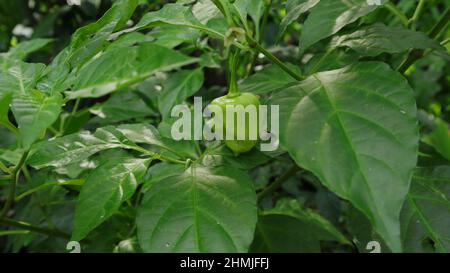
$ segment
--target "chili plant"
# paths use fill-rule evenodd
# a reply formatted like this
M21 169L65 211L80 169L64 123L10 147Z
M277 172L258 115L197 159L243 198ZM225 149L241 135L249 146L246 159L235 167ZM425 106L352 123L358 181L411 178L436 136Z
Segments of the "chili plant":
M66 252L66 246L79 245L82 252L366 252L375 250L386 252L450 252L450 151L449 37L450 3L444 0L395 1L343 0L198 0L154 1L148 0L84 1L61 5L56 1L2 1L0 5L0 78L0 187L1 192L0 243L3 252ZM249 140L250 120L244 127L244 138L239 140L173 139L173 129L181 117L173 114L175 105L194 113L196 98L223 109L230 106L279 106L279 131L270 126L267 133L278 142L277 149L269 151L260 148L263 141ZM216 123L214 128L229 132L235 125L225 118L223 123Z

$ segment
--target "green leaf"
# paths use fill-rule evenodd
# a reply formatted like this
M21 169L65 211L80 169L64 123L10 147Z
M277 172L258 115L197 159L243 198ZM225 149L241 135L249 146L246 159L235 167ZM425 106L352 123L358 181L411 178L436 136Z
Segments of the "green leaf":
M206 166L214 166L229 165L242 170L250 170L267 163L272 159L256 149L254 149L249 152L236 156L230 149L225 146L223 142L219 142L216 144L211 144L205 152L202 158L202 164Z
M48 93L62 92L66 90L71 84L71 75L70 73L72 68L68 62L68 60L70 57L70 52L69 48L65 48L60 52L46 68L39 80L37 85L38 89Z
M199 37L200 37L201 32L195 29L191 29L181 28L177 26L168 25L164 25L154 29L148 34L156 40L152 43L169 48L174 48L180 44L185 43L196 44Z
M148 171L147 170L147 175L144 182L142 187L142 191L143 193L147 192L150 187L151 187L153 183L157 183L160 181L170 177L178 173L182 173L185 171L186 167L180 164L172 164L164 162L161 162L150 167Z
M418 168L413 177L410 191L402 213L402 238L405 252L450 252L450 166L438 166L436 167Z
M164 146L162 139L158 131L155 127L151 125L137 124L124 124L126 125L121 125L117 127L117 131L118 131L122 134L128 139L135 143L144 143L152 145L160 146Z
M70 230L72 223L74 202L67 197L67 190L62 187L52 187L37 191L27 199L27 202L21 202L16 204L14 209L15 213L14 218L19 221L27 223L31 223L36 226L45 228L56 229L66 232ZM48 240L50 236L44 235L40 235L34 232L25 237L15 237L10 243L16 252L25 247L31 247L40 241ZM18 187L23 187L27 189L32 189L40 186L49 181L55 181L61 178L47 172L35 172L25 184L19 183ZM63 249L68 242L64 239L65 243L60 241L59 249ZM44 251L57 252L58 248L52 249L47 249ZM42 209L44 204L45 210Z
M57 186L65 186L70 187L73 189L75 189L82 186L85 182L83 179L73 179L75 180L70 180L54 182L46 182L37 186L27 190L20 194L15 198L15 201L18 202L26 197L27 197L35 193Z
M230 11L231 15L231 16L235 16L235 17L240 19L244 25L247 25L247 20L248 12L247 8L249 4L249 1L247 0L224 1L223 1L218 1L220 3Z
M62 96L59 94L48 95L34 89L36 85L37 80L46 66L42 64L31 64L19 61L7 62L0 72L0 96L6 107L2 109L3 113L2 124L8 124L7 115L10 103L15 118L19 126L20 132L20 140L22 145L26 150L30 147L32 143L42 136L46 129L58 118L62 104ZM8 94L13 94L12 103L8 98Z
M260 20L264 11L265 2L258 0L237 0L232 4L228 4L227 1L222 2L230 7L227 7L243 22L245 28L247 29L248 27L247 17L250 16L255 24L255 30L258 36L259 34Z
M193 165L183 172L175 170L165 169L172 174L164 177L160 180L152 183L145 194L143 202L139 208L136 220L140 245L145 252L246 252L252 240L256 222L256 195L251 181L247 174L235 169L231 169L225 166L218 168L208 168L201 166Z
M348 47L354 50L363 56L376 56L382 53L400 53L412 49L433 49L445 52L445 49L436 42L423 33L414 31L401 27L389 27L377 22L376 24L362 28L350 34L347 34L336 37L332 42L332 47Z
M0 93L0 124L10 124L10 122L8 116L8 115L10 104L12 100L12 93L3 93L5 94Z
M373 250L370 246L370 242L378 242L380 245L380 249L381 253L390 253L389 247L385 243L381 237L374 231L369 219L360 211L351 205L346 212L346 226L350 234L352 235L354 244L357 246L359 253L369 253Z
M158 130L163 137L163 141L166 146L171 148L172 152L178 156L182 155L183 158L188 159L193 159L198 158L200 153L201 153L199 145L196 140L183 140L177 141L173 139L172 134L172 127L174 123L177 119L175 118L171 118L162 121L158 126Z
M71 99L80 98L91 98L100 97L142 81L158 71L168 71L197 61L197 59L186 56L173 50L149 43L146 43L141 45L125 49L119 48L115 48L106 52L99 57L88 63L76 74L77 81L72 91L66 91L66 95Z
M107 50L110 50L118 47L123 49L124 50L134 45L142 44L143 43L154 42L155 38L150 35L137 32L132 32L121 36L116 40L108 46Z
M54 40L52 39L32 39L34 40L25 41L20 43L16 46L11 48L7 54L7 57L10 58L14 59L21 60L25 59L29 54L39 50L44 47L46 46Z
M138 4L138 0L117 0L107 12L97 21L78 29L72 36L70 44L58 54L48 66L44 76L39 83L41 90L48 90L60 92L64 91L73 84L75 71L84 64L108 46L110 37L112 33L122 28L130 18Z
M298 19L301 15L313 8L316 4L318 4L320 0L289 0L286 5L287 14L285 16L282 20L280 24L279 29L278 40L280 40L282 36L285 32L288 26Z
M193 15L191 7L179 4L167 4L163 6L163 8L157 11L147 13L142 18L136 26L130 29L126 30L126 32L130 32L152 27L164 25L170 25L180 27L184 27L197 29L209 34L213 37L223 39L224 34L220 33L213 29L208 27L201 22Z
M358 62L360 56L355 52L340 50L328 50L328 51L315 54L307 63L303 68L304 74L306 75L310 75L316 72L331 70L338 69L351 64Z
M97 168L89 174L82 188L76 205L74 225L72 236L72 240L79 241L85 238L91 231L118 211L121 204L131 198L144 175L151 159L119 158L106 160Z
M13 165L17 165L20 160L21 157L24 152L24 150L22 149L9 150L1 149L0 152L0 159L12 164ZM9 141L8 140L6 135L5 141ZM4 137L4 135L1 136Z
M423 137L423 141L428 144L435 148L437 152L438 152L445 158L450 161L450 130L448 125L445 121L437 119L436 122L436 126L433 131L429 134Z
M280 200L275 208L262 211L259 216L254 240L251 249L252 252L268 253L283 253L320 252L320 241L336 241L342 243L351 244L333 225L324 218L312 210L303 208L297 200Z
M125 91L115 93L105 102L95 105L90 110L90 112L98 117L94 119L90 122L98 123L103 125L132 120L140 120L150 116L156 116L158 113L149 107L142 97L142 94L136 90L123 90ZM131 104L133 107L129 108Z
M203 86L204 78L202 69L196 69L194 70L182 70L171 75L163 84L163 88L158 98L158 102L160 113L162 114L163 118L170 117L172 108L176 105L183 103L185 100L195 94Z
M324 185L341 197L348 200L368 217L378 232L394 252L401 252L399 214L409 188L412 172L416 164L418 143L417 113L413 92L403 77L383 63L369 62L356 64L337 70L318 73L299 83L276 94L270 104L280 104L280 143L300 166L313 172Z
M129 156L129 152L124 149L113 149L101 151L97 154L78 162L76 162L53 169L54 172L68 177L74 179L81 177L85 178L87 173L88 173L99 166L101 162L105 161L105 159L116 158L120 158ZM81 187L77 189L73 188L75 190L80 191Z
M93 133L85 131L46 141L41 142L36 144L35 147L36 152L29 157L28 164L36 168L41 168L51 166L56 167L60 167L87 159L92 155L104 150L116 148L131 149L136 149L137 146L126 138L122 133L111 126L100 128Z
M278 66L274 65L266 66L263 70L257 72L246 79L239 85L241 92L251 92L257 94L263 94L272 92L277 90L290 83L296 82L290 75L285 72ZM287 64L291 69L301 75L300 67L291 64Z
M161 136L160 132L156 128L151 125L137 124L128 124L126 125L121 125L117 127L117 131L121 132L127 139L135 143L142 143L151 145L151 147L159 149L157 153L163 154L163 155L167 153L174 156L181 158L197 158L197 153L193 145L189 145L187 141L176 141L171 138L167 137Z
M17 122L20 132L20 136L21 142L24 148L27 149L38 139L44 134L45 130L55 122L59 116L63 102L62 94L56 93L54 95L48 96L37 90L32 90L26 93L15 95L12 102L12 111Z
M203 24L207 24L211 19L219 17L223 17L220 11L216 6L211 0L198 0L192 7L192 12L199 22ZM189 0L185 1L189 3Z
M369 5L367 0L354 0L350 1L344 0L322 0L312 8L310 14L304 24L302 31L302 35L300 39L300 52L304 52L308 48L315 43L336 33L347 25L354 22L361 17L366 15L378 8L378 5ZM383 5L387 0L381 0Z
M19 94L25 94L29 90L35 87L37 80L46 66L43 64L32 64L18 61L16 62L8 62L4 64L4 67L0 67L0 94L10 93Z
M122 28L130 18L138 4L138 0L117 0L113 5L97 22L88 25L79 29L73 34L71 42L69 46L69 52L67 62L73 67L81 65L103 49L111 33Z
M255 0L249 0L248 2L247 11L248 15L252 18L253 22L255 23L256 29L260 29L261 20L263 16L265 9L266 5L267 5L265 1Z

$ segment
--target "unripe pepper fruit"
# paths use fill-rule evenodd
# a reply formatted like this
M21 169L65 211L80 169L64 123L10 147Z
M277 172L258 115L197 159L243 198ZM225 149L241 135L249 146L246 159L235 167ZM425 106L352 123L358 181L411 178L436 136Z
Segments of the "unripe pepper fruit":
M223 126L223 132L226 146L237 154L245 153L251 150L257 143L259 128L258 129L259 121L259 109L260 103L259 98L257 95L250 93L241 93L237 83L237 74L240 50L236 49L235 53L230 55L228 62L229 78L229 85L228 94L222 97L217 98L212 101L211 104L217 106L222 110ZM250 120L248 113L245 113L245 125L244 129L245 135L244 140L238 140L238 127L236 115L235 113L234 124L230 121L227 122L227 114L226 116L227 106L239 106L239 105L245 108L250 105L256 106L256 120ZM255 123L256 121L256 139L252 140L250 138L250 122ZM234 133L233 140L226 140L227 132L227 127L232 126L234 127Z
M230 93L222 97L216 98L210 103L219 107L222 109L223 117L223 127L224 139L226 135L227 126L226 111L227 105L231 106L235 106L240 105L244 107L251 105L255 106L257 111L257 120L249 120L249 115L245 114L245 140L237 140L237 130L238 126L236 116L234 122L234 140L225 140L226 146L236 153L239 154L244 153L249 151L257 144L258 140L250 140L249 126L250 122L254 122L259 123L259 109L260 103L259 98L257 95L250 93Z

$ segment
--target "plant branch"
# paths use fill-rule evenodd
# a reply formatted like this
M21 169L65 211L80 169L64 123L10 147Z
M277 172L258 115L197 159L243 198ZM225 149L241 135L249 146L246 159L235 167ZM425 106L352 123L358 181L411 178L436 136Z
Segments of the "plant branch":
M6 128L12 132L13 132L17 137L20 133L17 127L16 127L8 120L7 120L2 123Z
M263 15L263 19L259 22L255 24L255 33L256 41L260 43L262 39L264 32L268 19L272 5L273 1L269 0L269 1L266 7ZM249 76L252 72L257 62L258 57L258 53L253 53L252 59L247 71L247 76Z
M73 119L75 115L76 115L80 105L81 99L82 98L77 98L75 101L73 108L64 124L62 124L62 125L59 131L61 132L59 133L64 135L69 126Z
M17 183L20 176L20 171L22 167L24 164L29 152L27 151L23 153L21 158L20 158L19 162L14 168L11 174L11 186L9 194L2 210L0 217L1 218L5 217L15 200L16 188Z
M154 159L164 161L171 163L173 163L185 165L186 163L186 161L184 161L180 160L165 156L155 152L151 151L150 151L139 146L135 146L137 147L129 147L129 149L134 150L136 151L150 156Z
M247 31L246 36L247 41L249 44L251 48L255 48L256 50L264 55L271 61L277 65L283 70L296 80L300 81L304 79L305 78L301 76L296 73L292 70L274 55L267 50L261 46L257 40L253 39ZM268 12L272 3L272 1L270 1L265 15L267 14L268 16ZM253 66L257 56L257 54L256 54L252 64ZM258 39L259 41L259 36Z
M249 43L250 47L255 48L256 50L264 55L271 61L277 65L283 70L287 73L293 78L298 81L300 81L304 80L304 77L298 74L292 70L285 64L274 55L260 45L260 44L247 34L247 39Z
M238 70L239 58L240 51L238 48L229 58L228 71L229 69L229 86L228 95L231 96L238 96L240 93L237 81L238 81L237 70Z
M51 236L54 236L66 239L70 239L70 235L63 232L59 230L39 227L26 222L18 221L12 219L6 218L0 218L0 224L2 224L8 226L21 228L25 230Z
M262 37L264 33L264 30L267 24L270 12L273 2L272 0L269 0L264 11L263 17L261 21L261 26L260 24L256 24L258 31L256 31L256 35L257 39L255 39L259 42L261 42Z
M412 30L416 30L416 24L420 17L423 12L426 2L426 0L419 0L419 2L414 13L413 17L409 20L408 25L410 25Z
M400 73L404 74L409 68L412 65L418 60L422 58L424 55L424 50L419 50L415 49L410 52L408 56L397 69ZM428 35L431 39L436 39L439 35L446 27L450 20L450 7L444 14L442 17L430 31Z
M55 136L59 136L60 134L60 132L52 126L48 127L48 130Z
M272 183L257 195L258 201L260 201L270 194L271 193L278 189L285 182L291 177L301 170L297 165L295 165L292 167L284 174Z
M321 67L324 61L333 53L334 49L335 48L329 48L318 61L313 67L309 73L307 73L311 75L317 72Z
M442 17L431 30L428 35L432 39L436 39L443 30L445 30L445 29L448 24L450 20L450 8L448 8Z
M400 10L399 10L397 6L391 2L388 2L385 6L390 12L400 19L402 23L404 26L408 26L409 22L409 20L405 14Z
M25 235L30 233L30 231L26 230L6 230L4 231L0 231L0 236L4 236L17 235Z
M444 46L449 43L450 43L450 38L448 38L446 39L440 43L443 47Z
M18 195L19 196L15 197L15 202L19 202L24 198L39 191L50 187L57 186L63 186L72 185L79 186L83 185L85 181L82 179L73 179L75 180L71 180L63 182L48 182L41 185L37 187L31 189Z
M222 2L222 0L212 0L212 1L217 8L219 9L226 19L229 26L230 27L234 26L234 22L230 11L227 5Z
M24 166L22 166L21 170L26 180L27 181L31 180L31 176L27 167L26 166L25 164Z
M4 165L4 164L0 159L0 170L4 171L3 172L8 174L11 173L10 169Z

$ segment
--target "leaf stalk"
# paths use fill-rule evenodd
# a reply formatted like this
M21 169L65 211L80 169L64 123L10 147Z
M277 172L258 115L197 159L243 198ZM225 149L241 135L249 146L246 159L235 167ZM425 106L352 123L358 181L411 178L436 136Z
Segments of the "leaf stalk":
M410 66L414 64L417 60L421 59L424 55L425 50L418 50L416 49L411 51L407 57L401 64L397 69L397 71L403 74L408 70ZM448 24L450 20L450 8L446 10L446 11L439 21L436 24L429 32L428 35L431 39L436 39L440 34L445 29Z
M26 222L13 220L14 219L4 218L0 218L0 224L6 225L7 226L16 227L33 232L42 234L47 235L54 236L66 239L70 239L70 235L66 233L59 230L39 227Z
M299 75L291 69L279 59L274 55L264 48L256 41L250 36L247 33L247 39L251 48L255 48L256 50L264 55L271 61L275 64L279 66L281 69L287 73L293 78L298 81L301 81L305 79L303 76Z
M260 201L270 194L278 189L285 182L294 175L301 170L297 165L294 165L285 173L267 187L257 195L258 202L259 201Z
M20 176L20 172L22 167L25 163L25 161L29 153L28 151L27 151L23 153L21 158L20 158L19 162L14 168L11 174L11 182L10 191L6 201L2 210L0 218L4 218L13 204L15 199L16 189L17 184Z

